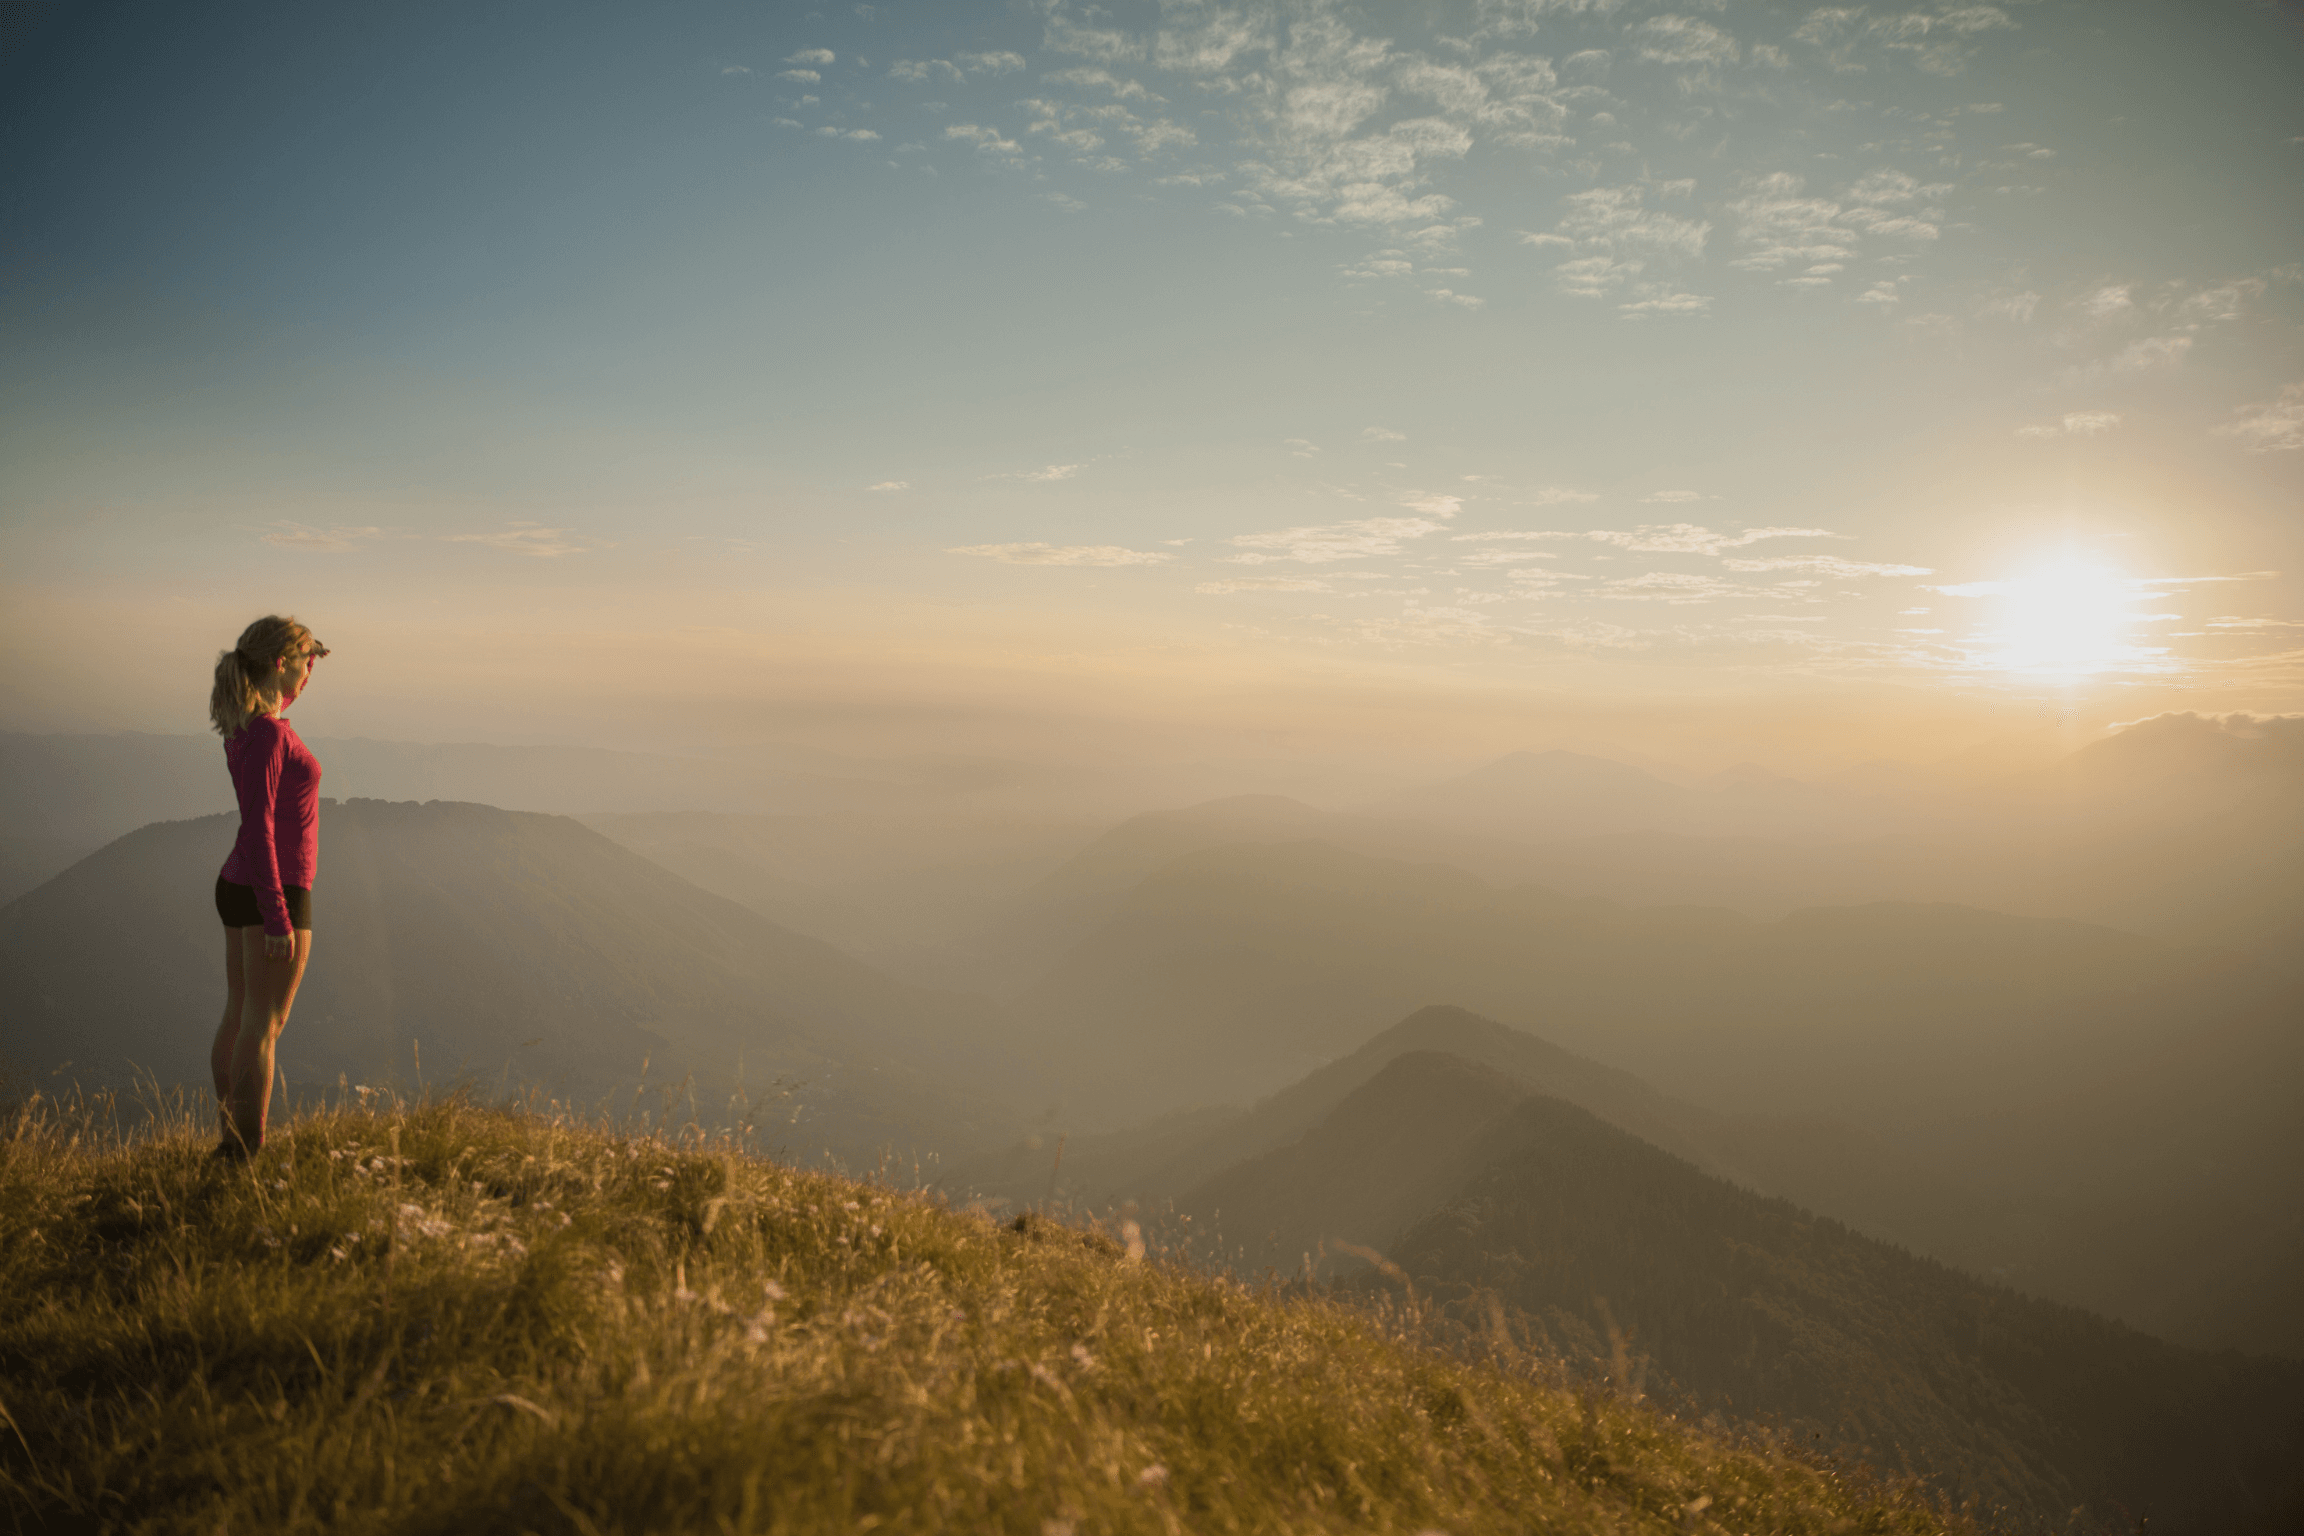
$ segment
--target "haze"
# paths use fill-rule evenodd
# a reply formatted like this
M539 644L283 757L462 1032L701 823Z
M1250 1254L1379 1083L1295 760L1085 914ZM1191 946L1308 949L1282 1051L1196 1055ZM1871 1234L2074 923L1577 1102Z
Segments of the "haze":
M2168 1510L2171 1530L2273 1530L2304 1438L2304 1139L2304 596L2304 28L2293 5L2056 0L1873 6L1622 0L580 7L89 4L37 10L0 36L0 745L0 1087L198 1086L217 989L207 885L232 838L232 793L203 712L216 653L260 613L294 613L332 649L293 718L325 767L319 943L281 1058L293 1095L417 1074L586 1102L670 1075L706 1119L765 1102L784 1155L907 1173L959 1201L1194 1218L1206 1261L1365 1288L1372 1253L1509 1305L1564 1356L1607 1364L1619 1309L1692 1403L1743 1403L2021 1512ZM2012 1418L1899 1385L1871 1419L1832 1406L1904 1369L2002 1379L1981 1323L1876 1330L1939 1305L2092 1362L2142 1350L2124 1392L2203 1404L2222 1453L2117 1450L2141 1420L2076 1365ZM1839 1340L1809 1386L1756 1385L1743 1326L1641 1285L1763 1250L1792 1268L1718 1286Z

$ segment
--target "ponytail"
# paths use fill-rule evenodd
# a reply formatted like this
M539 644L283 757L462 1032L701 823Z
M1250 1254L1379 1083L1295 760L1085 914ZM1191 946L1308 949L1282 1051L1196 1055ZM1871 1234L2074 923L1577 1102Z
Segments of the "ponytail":
M276 707L280 659L295 654L311 643L311 632L291 617L265 616L246 627L233 649L220 652L215 667L209 714L213 729L227 739L239 733L257 713L269 713Z

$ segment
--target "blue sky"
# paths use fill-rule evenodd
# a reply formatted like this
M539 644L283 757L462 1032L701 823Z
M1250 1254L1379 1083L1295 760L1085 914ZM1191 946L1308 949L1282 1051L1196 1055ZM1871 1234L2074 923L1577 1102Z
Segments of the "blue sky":
M1537 0L1359 6L1306 4L473 7L59 5L0 64L7 156L0 192L0 579L10 592L8 724L163 729L245 612L293 608L338 647L334 705L347 732L606 740L703 712L768 724L860 707L1188 715L1270 697L1475 696L1506 712L1677 707L1944 714L2054 695L2100 721L2166 709L2304 708L2304 610L2292 575L2304 530L2304 29L2294 8L2242 3L1651 4ZM62 641L92 623L169 660L122 675ZM444 664L484 685L485 709L438 683ZM649 668L688 654L711 658L668 683Z

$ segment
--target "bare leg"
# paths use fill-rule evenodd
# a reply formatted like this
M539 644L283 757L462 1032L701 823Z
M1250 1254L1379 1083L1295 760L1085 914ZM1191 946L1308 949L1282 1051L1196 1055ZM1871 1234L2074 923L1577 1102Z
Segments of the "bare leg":
M212 1075L218 1102L220 1123L229 1124L231 1099L231 1064L246 993L242 929L224 928L227 999L211 1053Z
M230 1100L234 1130L241 1145L251 1152L263 1145L274 1072L274 1045L288 1018L293 999L310 955L311 930L295 930L292 958L272 961L264 956L264 932L259 925L239 929L246 982L243 1005L230 1063Z

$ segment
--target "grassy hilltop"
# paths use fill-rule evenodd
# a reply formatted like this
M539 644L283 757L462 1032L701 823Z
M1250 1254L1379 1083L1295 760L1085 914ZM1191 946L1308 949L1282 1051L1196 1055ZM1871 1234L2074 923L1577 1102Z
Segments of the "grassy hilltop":
M735 1151L452 1101L315 1112L290 1122L252 1167L214 1168L191 1129L125 1143L35 1097L0 1124L0 1522L19 1531L763 1532L804 1531L1288 1531L1920 1533L1970 1529L1912 1493L1575 1386L1503 1338L1479 1361L1419 1345L1416 1320L1214 1279L1119 1238L1033 1219L1006 1227L874 1183L797 1170Z

